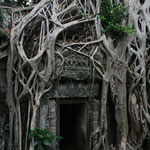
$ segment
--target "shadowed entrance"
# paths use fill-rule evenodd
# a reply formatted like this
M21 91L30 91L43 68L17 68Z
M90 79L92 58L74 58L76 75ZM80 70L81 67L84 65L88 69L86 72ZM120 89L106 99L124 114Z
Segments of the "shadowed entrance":
M85 146L86 128L86 113L85 104L83 103L79 103L77 104L61 104L60 107L60 136L64 137L62 138L64 139L60 141L60 150L85 150Z

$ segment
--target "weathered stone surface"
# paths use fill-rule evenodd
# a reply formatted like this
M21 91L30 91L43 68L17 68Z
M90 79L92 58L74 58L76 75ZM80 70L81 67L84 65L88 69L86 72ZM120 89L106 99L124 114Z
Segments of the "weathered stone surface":
M90 63L89 59L85 56L80 55L72 52L68 52L67 56L65 56L65 60L63 70L61 77L72 78L70 79L79 80L86 80L90 78L90 74L91 70Z
M87 82L82 81L76 82L78 81L74 81L68 80L69 81L65 81L61 82L54 87L51 91L44 96L46 99L49 98L60 98L77 97L98 97L99 89L99 82L95 83L94 84L92 89L91 88L91 84ZM92 91L90 92L91 89Z
M6 134L8 119L7 117L8 111L7 105L5 100L6 98L6 63L5 59L0 59L0 145L3 144L4 141L7 142L5 141L7 136Z
M4 63L0 61L0 98L5 98L6 94L6 64L4 64Z
M90 144L93 149L96 145L97 145L99 141L98 142L99 136L99 134L97 134L93 136L92 135L94 131L95 133L95 131L98 127L100 123L100 100L96 99L92 98L94 99L91 99L89 107L91 108L89 108L90 110L89 114L90 122L90 130L89 128L90 132L90 142L91 142Z
M39 114L40 112L39 124L40 128L46 129L44 128L49 128L54 135L56 135L56 125L57 127L56 120L57 122L56 114L56 110L57 112L56 107L56 101L54 100L50 100L52 101L46 101L46 103L44 102L45 103L41 103L40 109ZM53 145L51 149L54 150L56 150L56 145Z

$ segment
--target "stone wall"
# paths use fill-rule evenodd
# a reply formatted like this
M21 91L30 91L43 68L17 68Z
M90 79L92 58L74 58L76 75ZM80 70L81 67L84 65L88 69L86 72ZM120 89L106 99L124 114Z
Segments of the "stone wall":
M0 149L2 149L3 145L3 144L7 142L8 134L7 136L8 132L8 109L5 99L6 101L6 60L7 62L6 58L2 58L4 59L0 59Z

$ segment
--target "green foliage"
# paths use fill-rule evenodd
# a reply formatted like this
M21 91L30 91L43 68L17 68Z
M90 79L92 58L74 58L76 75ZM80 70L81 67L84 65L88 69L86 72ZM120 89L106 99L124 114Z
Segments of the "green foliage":
M1 29L0 30L0 40L4 40L8 39L8 37L6 33Z
M55 136L49 129L44 129L36 128L32 131L30 131L28 139L30 139L34 138L34 142L35 146L37 149L38 150L45 150L51 147L52 144L58 145L57 139L58 140L59 139L61 139L63 138L59 136Z
M134 34L136 33L135 29L133 29L132 25L130 25L122 26L122 24L123 20L127 18L128 14L128 8L127 8L124 6L120 4L117 4L116 0L115 0L112 2L109 0L101 0L101 5L100 14L98 14L100 17L102 25L104 29L103 32L105 32L112 36L113 38L119 36L117 35L121 35L125 32L129 33Z

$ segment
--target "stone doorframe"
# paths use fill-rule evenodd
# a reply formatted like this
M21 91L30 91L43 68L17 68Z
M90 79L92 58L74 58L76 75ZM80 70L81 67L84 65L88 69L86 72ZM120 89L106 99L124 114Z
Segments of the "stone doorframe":
M69 97L71 98L60 98L44 99L41 102L41 106L40 106L38 123L40 128L47 128L47 127L56 135L60 135L59 126L60 128L59 117L60 119L59 112L60 108L59 108L61 104L79 104L84 103L85 105L87 118L86 121L86 150L90 150L91 149L96 145L98 141L98 137L97 136L93 139L92 143L93 143L90 147L90 136L93 131L99 126L100 100L96 98L92 98L82 97L73 98ZM59 150L59 146L53 146L51 150Z

